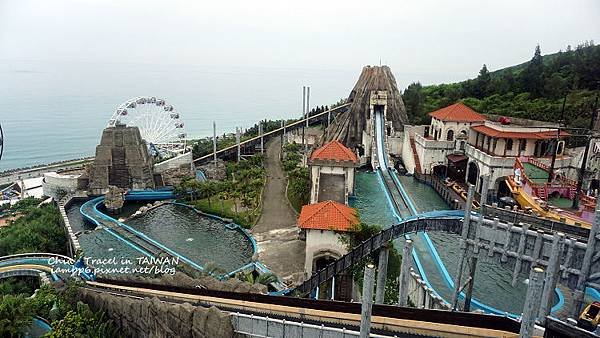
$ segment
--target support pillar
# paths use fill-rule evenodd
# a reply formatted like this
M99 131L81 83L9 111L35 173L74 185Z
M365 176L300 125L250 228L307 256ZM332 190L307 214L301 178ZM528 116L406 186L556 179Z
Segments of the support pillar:
M406 306L408 299L408 292L410 275L410 271L412 264L412 254L413 244L412 240L408 239L405 243L403 250L402 257L401 268L399 278L398 306Z
M584 256L581 271L578 279L574 297L574 303L572 315L573 318L577 318L581 312L584 304L584 298L586 285L589 275L597 239L598 232L600 228L600 205L596 205L596 209L594 222L590 231Z
M306 126L307 134L308 132L310 115L310 102L309 104L310 98L310 88L311 87L307 86L306 105ZM308 157L308 134L305 140L305 152L307 155Z
M375 274L375 266L370 263L365 267L364 274L362 296L361 318L360 331L360 338L367 338L370 336L371 318L372 309L373 301L373 293Z
M303 86L302 111L302 115L305 120L306 118L306 86ZM303 146L305 142L305 132L306 132L304 124L302 124L302 142Z
M331 300L335 300L335 276L332 277L331 295Z
M483 206L487 204L488 195L491 178L492 178L491 175L486 175L483 179L481 192L480 199L480 205L482 209L484 207Z
M260 121L258 126L260 138L260 146L261 154L265 153L264 152L264 145L263 128L263 123L264 122Z
M534 267L530 274L529 283L526 295L524 308L521 321L520 336L522 338L528 338L533 337L534 328L536 316L537 316L539 307L539 299L542 289L544 278L544 270L539 267Z
M236 135L237 153L237 162L239 163L241 159L241 128L236 127Z
M454 283L454 293L452 303L452 311L456 310L460 292L461 283L461 279L463 271L464 266L464 262L468 247L467 241L471 219L471 215L472 205L474 197L475 191L475 185L469 184L468 194L466 203L465 208L465 214L464 218L460 243L461 243L461 248L460 252L458 265L457 272Z
M281 149L283 149L284 143L285 128L285 124L284 120L282 120L280 126L280 128L284 129L282 131L280 142L281 144Z
M216 127L216 123L217 122L213 121L213 160L215 168L216 168L217 164L217 144Z
M542 292L540 309L538 317L542 323L545 323L546 316L550 315L552 303L554 296L554 291L560 275L560 259L563 250L565 237L564 233L559 232L554 234L551 248L551 252L546 272L544 287Z
M387 277L387 272L389 253L389 247L387 242L385 245L381 247L379 254L379 258L377 276L376 290L375 303L378 304L384 304L385 292L385 288Z
M475 278L475 274L477 262L477 256L472 256L470 259L470 263L469 282L466 293L465 301L463 311L468 312L470 312L470 308L472 296L473 289Z

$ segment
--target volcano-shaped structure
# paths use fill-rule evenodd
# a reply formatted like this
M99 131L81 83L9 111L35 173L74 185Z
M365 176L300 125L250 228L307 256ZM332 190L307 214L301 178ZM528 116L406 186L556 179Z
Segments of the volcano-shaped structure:
M403 130L403 125L408 123L408 119L405 107L394 77L388 66L365 66L362 71L360 76L349 96L348 101L352 102L349 109L345 112L337 116L324 134L324 142L328 142L334 140L340 141L351 149L355 149L358 146L363 143L363 131L369 130L368 125L368 121L371 111L371 95L375 92L387 92L387 105L386 120L391 122L394 129L399 131Z

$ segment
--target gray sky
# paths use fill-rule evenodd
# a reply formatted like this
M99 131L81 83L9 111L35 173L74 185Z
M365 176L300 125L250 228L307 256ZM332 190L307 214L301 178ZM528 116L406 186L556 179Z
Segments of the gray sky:
M358 69L366 64L388 63L395 72L415 74L415 81L422 77L434 82L457 80L475 76L483 63L493 70L521 62L531 58L535 44L539 43L544 54L594 38L600 44L600 0L490 1L461 0L451 1L315 1L309 0L289 2L280 0L205 1L51 0L0 0L0 61L9 62L16 60L131 62L227 66L231 65L323 69Z

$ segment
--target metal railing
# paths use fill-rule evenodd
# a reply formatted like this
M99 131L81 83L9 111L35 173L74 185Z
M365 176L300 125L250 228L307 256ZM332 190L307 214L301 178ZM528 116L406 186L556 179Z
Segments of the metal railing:
M516 211L508 210L488 205L482 207L482 213L488 218L497 218L503 222L516 224L521 223L529 224L533 228L541 229L550 232L562 232L568 235L582 239L587 241L590 230L585 228L567 224L562 222L546 219Z
M410 233L430 231L444 231L457 234L461 233L462 223L460 219L455 217L444 217L442 218L420 218L410 219L406 221L392 226L376 234L355 247L346 254L323 269L319 270L295 289L300 295L306 295L323 283L329 280L353 266L372 253L378 251L385 243Z
M307 118L296 121L284 126L258 136L249 139L242 142L240 142L240 146L253 143L258 141L262 138L267 138L275 135L286 130L298 128L303 126L308 118L308 121L313 120L340 109L348 106L352 103L349 102L317 114L312 115ZM217 156L232 150L237 150L238 144L233 145L216 151ZM214 152L210 153L193 160L194 163L201 162L209 160L214 156Z

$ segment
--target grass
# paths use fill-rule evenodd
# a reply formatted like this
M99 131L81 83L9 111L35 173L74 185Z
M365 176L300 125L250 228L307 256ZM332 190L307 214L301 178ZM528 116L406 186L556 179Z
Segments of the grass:
M247 229L251 228L258 218L261 213L254 210L241 211L236 213L234 207L234 200L225 200L221 201L213 197L209 205L208 199L203 199L197 200L192 203L194 207L203 212L226 218L232 219L235 223L240 225Z
M303 205L305 205L305 201L298 195L293 193L289 188L289 184L288 183L288 188L286 191L287 197L294 210L296 210L296 212L300 213Z

